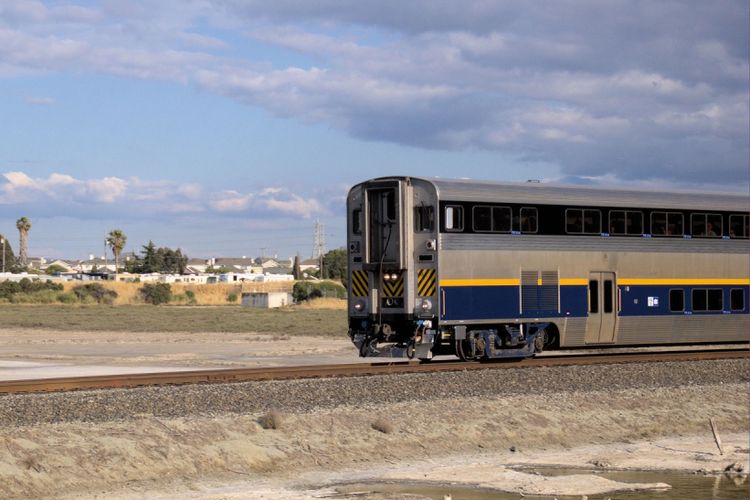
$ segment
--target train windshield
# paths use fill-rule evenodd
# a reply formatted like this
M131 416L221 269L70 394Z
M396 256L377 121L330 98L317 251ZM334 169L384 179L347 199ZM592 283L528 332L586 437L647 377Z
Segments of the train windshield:
M398 192L396 188L372 189L367 192L368 202L369 252L369 263L396 263L398 259L399 233L398 212L399 214Z

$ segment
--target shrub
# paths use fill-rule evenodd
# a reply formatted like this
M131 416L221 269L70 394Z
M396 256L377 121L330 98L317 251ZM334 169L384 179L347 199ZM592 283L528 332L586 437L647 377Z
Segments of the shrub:
M78 299L74 292L65 292L63 293L59 293L57 296L57 300L62 303L67 304L75 303Z
M389 434L394 431L394 427L392 423L385 419L381 417L371 424L371 427L376 430L385 434Z
M237 302L238 298L238 294L234 292L230 292L227 296L227 301L231 303L233 303Z
M118 295L116 291L110 289L99 283L87 283L87 284L75 286L72 291L78 299L80 301L84 303L102 303L111 305Z
M35 292L25 293L18 293L11 295L10 300L11 303L20 304L50 304L56 302L60 292L53 290L40 290Z
M158 283L154 284L148 283L139 289L139 292L143 300L147 303L154 305L158 305L168 303L172 298L172 293L171 286L166 283Z
M283 424L283 418L282 413L276 410L272 410L258 418L257 422L260 424L263 429L279 429Z
M346 298L346 292L345 288L336 282L326 281L315 282L307 281L296 282L293 288L293 297L296 302L308 300L320 297Z
M191 290L185 290L185 295L189 304L196 304L197 302L195 295L195 292Z
M0 298L15 302L21 302L25 300L19 296L14 298L15 295L33 294L46 291L59 292L63 291L63 285L55 283L49 280L44 281L38 280L33 281L27 278L23 278L19 282L5 281L0 283Z

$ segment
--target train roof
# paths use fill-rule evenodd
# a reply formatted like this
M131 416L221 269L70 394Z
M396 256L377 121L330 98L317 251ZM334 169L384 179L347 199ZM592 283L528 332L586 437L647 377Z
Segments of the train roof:
M631 188L598 187L535 182L520 183L434 178L415 178L434 184L440 199L458 201L525 203L533 204L620 207L731 211L747 212L750 208L750 195L730 192L725 193L713 192L635 189Z

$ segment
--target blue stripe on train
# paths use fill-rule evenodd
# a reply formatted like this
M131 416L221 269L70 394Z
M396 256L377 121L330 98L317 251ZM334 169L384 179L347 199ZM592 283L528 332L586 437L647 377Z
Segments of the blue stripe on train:
M619 286L621 297L621 305L620 316L682 315L689 314L703 315L708 314L747 314L750 309L748 302L750 298L750 287L741 285L708 285L690 286L684 285L680 286L672 285L631 285L627 286ZM723 298L723 309L718 311L693 311L692 296L693 289L721 289ZM684 310L670 311L669 295L670 290L679 289L684 290ZM742 310L731 310L731 289L744 289L744 302Z
M747 314L750 309L750 286L672 286L630 285L618 287L621 297L621 308L619 316L637 316L664 315ZM528 310L519 314L520 291L518 286L459 286L443 287L445 298L441 320L489 320L497 318L516 318L523 319L541 317L588 317L588 286L565 285L560 287L560 311L538 310ZM692 291L694 289L722 289L724 309L720 311L710 311L692 312ZM669 297L669 289L684 289L684 311L670 312ZM744 310L731 310L731 289L744 289Z
M508 318L564 317L587 316L587 286L560 286L560 300L561 312L554 310L532 310L519 314L520 305L519 286L451 286L442 288L445 294L445 300L442 319L449 320L486 320L503 317Z

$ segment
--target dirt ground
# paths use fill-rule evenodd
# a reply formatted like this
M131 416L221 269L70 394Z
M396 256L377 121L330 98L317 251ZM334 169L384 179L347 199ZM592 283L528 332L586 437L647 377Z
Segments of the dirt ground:
M257 421L260 415L159 419L145 415L133 420L104 423L64 423L0 429L0 497L115 498L272 498L305 499L334 494L336 484L364 481L400 480L475 486L526 494L589 495L607 491L669 488L659 483L633 485L605 480L590 469L622 469L720 472L735 462L748 471L748 395L745 383L662 390L634 390L521 396L490 400L458 399L359 408L351 407L282 416L279 429L264 429ZM581 468L581 474L551 478L512 468L531 465L548 465ZM714 417L723 441L724 455L719 454L707 419Z
M0 328L0 380L72 375L77 370L79 374L100 374L117 372L116 367L143 367L145 372L151 368L203 368L273 366L284 364L307 364L341 362L346 363L359 361L356 350L347 337L337 338L312 336L294 337L277 334L210 332L132 332L82 331L74 332L36 329L24 329Z

